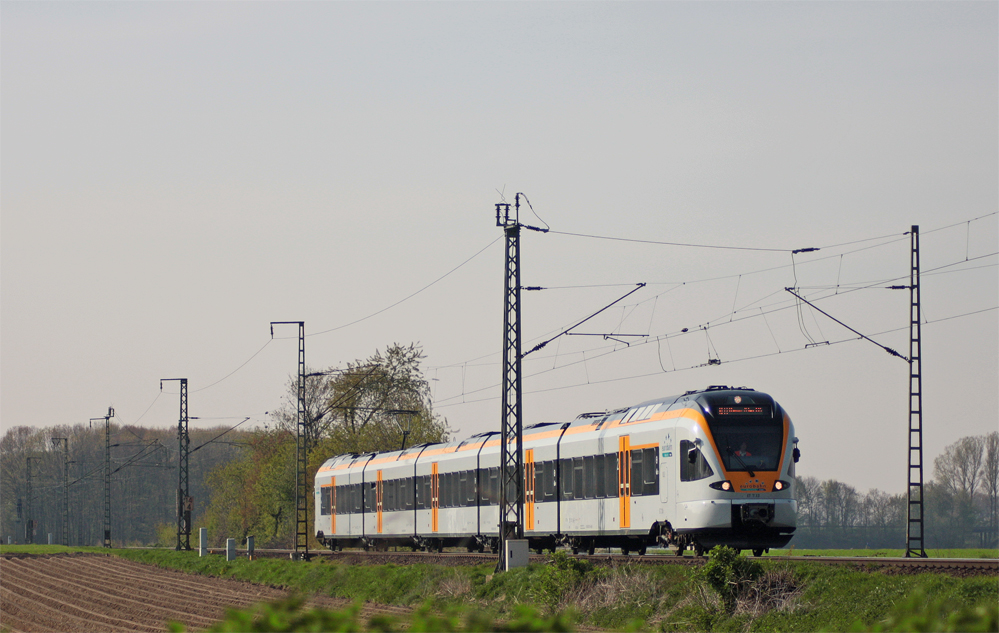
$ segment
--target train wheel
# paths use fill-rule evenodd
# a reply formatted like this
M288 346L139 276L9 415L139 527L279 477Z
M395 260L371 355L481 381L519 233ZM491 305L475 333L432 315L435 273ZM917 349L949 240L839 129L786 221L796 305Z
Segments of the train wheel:
M592 556L595 554L595 549L596 549L595 545L593 541L590 541L588 545L587 546L587 555Z
M695 556L700 557L704 555L704 548L699 544L695 544L694 547L694 552Z
M625 556L629 555L630 551L628 547L624 546L622 547L621 548L621 554Z
M643 544L637 551L638 555L642 556L646 555L647 551L647 547Z
M753 553L754 557L759 557L763 556L764 552L764 549L760 548L762 549L753 549Z

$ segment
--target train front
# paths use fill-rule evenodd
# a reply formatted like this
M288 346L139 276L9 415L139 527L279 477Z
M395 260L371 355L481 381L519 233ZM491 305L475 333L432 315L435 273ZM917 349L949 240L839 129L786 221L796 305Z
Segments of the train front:
M699 503L687 509L702 516L686 525L694 542L705 550L717 545L753 550L758 556L770 548L783 547L790 541L796 526L797 505L794 496L794 472L799 453L792 423L789 417L770 395L751 390L720 389L703 392L692 398L699 406L705 425L695 424L695 439L681 458L694 477L700 476Z

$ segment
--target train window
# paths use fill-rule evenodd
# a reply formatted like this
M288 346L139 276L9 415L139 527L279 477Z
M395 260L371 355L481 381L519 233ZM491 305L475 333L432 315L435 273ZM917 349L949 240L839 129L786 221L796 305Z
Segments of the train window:
M605 468L604 472L606 496L609 498L615 498L619 496L618 474L618 454L616 453L609 453L604 455Z
M363 496L364 512L373 512L375 509L375 482L368 482L363 485Z
M701 450L697 450L694 463L690 462L687 456L690 451L696 447L693 443L687 440L681 440L680 445L680 463L681 481L695 481L703 479L713 475L713 471L708 463Z
M562 459L560 462L560 471L561 495L563 500L570 500L574 499L573 492L572 459Z
M648 495L659 495L659 489L658 448L643 448L643 494Z
M583 457L575 457L573 460L573 484L574 498L579 499L583 499L585 494L583 470Z
M594 460L593 456L585 456L583 459L583 476L584 478L583 493L584 498L590 499L596 497L595 488L595 475Z
M556 492L556 463L553 461L547 461L542 463L543 471L543 496L546 501L554 499Z
M320 514L324 516L326 515L330 515L331 511L330 506L330 501L329 486L322 486L320 492Z
M605 463L605 456L601 454L593 457L594 498L604 498L607 496L606 491Z
M629 451L630 457L630 483L631 487L630 494L633 496L640 496L644 494L643 489L643 454L641 450L633 450Z
M476 505L476 497L475 474L475 470L466 471L466 484L464 505L469 507Z
M499 491L500 487L499 478L499 467L491 467L489 470L489 479L490 501L490 505L499 505Z

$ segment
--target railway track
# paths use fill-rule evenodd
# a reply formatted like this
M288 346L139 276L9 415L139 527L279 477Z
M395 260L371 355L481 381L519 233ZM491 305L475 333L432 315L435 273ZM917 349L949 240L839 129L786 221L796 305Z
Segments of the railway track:
M953 575L999 575L999 559L912 558L864 557L772 556L766 556L759 560L774 561L805 562L832 565L847 565L870 571L880 571L893 570L897 573L941 573ZM334 552L322 550L310 552L313 560L346 564L429 564L455 566L488 564L497 561L497 554L458 552L435 553L402 551L372 551L350 550ZM609 554L581 555L575 556L603 566L642 565L680 565L701 566L707 561L707 557L681 556L650 554L644 556ZM293 550L266 550L256 549L254 557L290 558ZM546 560L545 555L530 555L530 563L541 563ZM225 549L209 549L212 554L225 554ZM244 558L247 554L246 550L239 550L238 554Z

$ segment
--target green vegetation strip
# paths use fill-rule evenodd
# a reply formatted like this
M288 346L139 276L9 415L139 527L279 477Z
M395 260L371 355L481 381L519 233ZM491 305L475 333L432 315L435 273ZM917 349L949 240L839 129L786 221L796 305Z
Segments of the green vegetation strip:
M230 614L214 631L284 630L354 631L358 630L463 631L508 630L536 631L591 627L616 630L691 631L996 631L999 625L999 579L994 574L963 578L927 573L909 575L767 558L752 559L723 548L714 550L705 567L637 565L606 569L558 552L542 564L495 575L491 566L381 565L352 566L322 562L305 563L273 559L225 561L221 556L198 557L197 552L110 550L114 555L171 569L284 587L300 596L316 594L415 608L411 618L376 616L363 622L356 607L336 613L304 610L299 597ZM99 548L75 548L88 551L108 552Z

